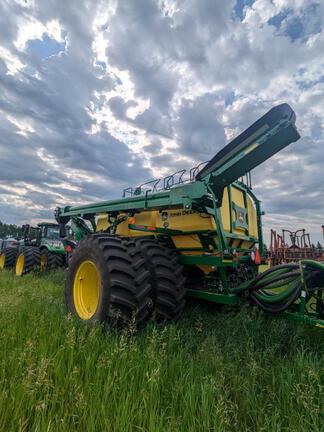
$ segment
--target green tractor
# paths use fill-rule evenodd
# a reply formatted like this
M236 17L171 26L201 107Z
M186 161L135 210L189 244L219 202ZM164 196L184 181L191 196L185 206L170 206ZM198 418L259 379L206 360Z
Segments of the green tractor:
M59 224L42 222L35 227L28 225L23 225L23 237L17 251L17 257L15 263L15 272L18 277L33 271L45 271L66 266L66 254L64 245L60 239Z

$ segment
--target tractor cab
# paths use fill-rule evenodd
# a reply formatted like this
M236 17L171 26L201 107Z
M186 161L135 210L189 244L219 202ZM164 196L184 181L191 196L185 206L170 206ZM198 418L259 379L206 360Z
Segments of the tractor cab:
M41 236L42 239L55 240L60 240L59 226L58 224L48 223L40 223L37 225L40 230Z
M45 248L52 253L65 254L64 246L60 238L60 234L59 225L54 223L41 222L36 226L39 231L39 245L40 249Z
M59 229L59 225L54 223L40 222L42 223L38 223L36 227L28 225L30 224L23 225L23 246L36 246L40 247L43 245L61 246L60 236Z

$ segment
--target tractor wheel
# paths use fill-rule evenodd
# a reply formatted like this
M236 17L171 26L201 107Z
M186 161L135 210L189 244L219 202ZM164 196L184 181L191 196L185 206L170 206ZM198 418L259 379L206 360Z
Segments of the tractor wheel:
M153 308L152 291L150 280L150 273L139 249L130 251L128 249L127 240L114 235L98 233L88 236L82 240L74 251L68 266L65 290L65 301L68 309L82 320L89 322L107 322L113 325L124 325L134 322L137 327L141 327L150 316Z
M8 247L4 249L0 256L0 269L10 268L14 267L17 255L18 249L15 247Z
M64 267L65 263L65 258L62 254L53 253L49 251L45 248L44 247L41 251L40 260L40 270L42 271L46 271L62 267Z
M52 254L53 256L53 264L52 268L59 268L66 267L66 259L64 255L55 253L57 254Z
M15 270L16 276L22 276L33 271L38 271L40 267L40 252L38 247L24 247L18 254L16 261Z
M147 238L133 238L132 240L139 245L148 264L150 270L155 297L155 317L158 322L169 320L177 320L185 306L185 297L186 293L185 282L185 278L183 272L183 267L179 262L178 257L175 252L164 246L155 239L146 237Z

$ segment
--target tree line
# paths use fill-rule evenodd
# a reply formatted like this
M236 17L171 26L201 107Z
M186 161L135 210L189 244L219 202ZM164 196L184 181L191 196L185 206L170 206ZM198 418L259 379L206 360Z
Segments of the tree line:
M13 237L21 237L22 235L22 227L14 224L7 224L0 221L0 238Z

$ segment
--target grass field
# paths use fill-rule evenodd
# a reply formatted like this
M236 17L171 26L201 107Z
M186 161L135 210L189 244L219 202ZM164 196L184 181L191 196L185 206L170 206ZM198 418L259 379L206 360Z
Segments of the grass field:
M123 334L83 325L65 313L63 302L63 272L38 276L29 275L19 279L5 271L0 278L0 431L148 431L152 432L167 431L323 431L323 379L324 335L323 331L279 318L273 318L246 308L237 310L190 304L179 323L165 326L150 325L138 335L131 330Z

